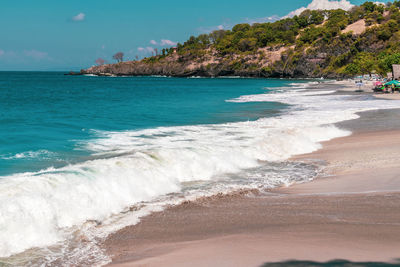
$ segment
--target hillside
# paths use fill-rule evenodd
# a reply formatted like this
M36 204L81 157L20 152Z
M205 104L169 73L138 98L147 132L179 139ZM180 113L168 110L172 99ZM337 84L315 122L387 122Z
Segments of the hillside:
M208 34L203 34L196 37L192 36L183 44L178 44L176 49L163 49L161 55L156 56L137 61L132 61L96 66L81 71L81 74L112 75L162 75L183 77L192 76L203 76L207 77L224 76L269 77L325 77L329 78L350 76L375 72L385 74L391 70L391 64L400 62L400 1L396 1L392 4L377 5L372 2L367 2L348 11L341 10L317 11L306 10L301 15L290 18L286 18L272 23L238 24L230 30L218 30Z

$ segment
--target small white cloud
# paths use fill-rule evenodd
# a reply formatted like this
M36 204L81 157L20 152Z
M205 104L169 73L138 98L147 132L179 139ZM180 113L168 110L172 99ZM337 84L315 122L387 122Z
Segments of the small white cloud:
M170 40L164 39L162 39L160 45L163 46L176 46L177 44L177 42L174 42Z
M170 40L166 39L162 39L160 42L154 41L156 40L151 40L150 43L151 44L155 46L176 46L177 44L177 42L174 42Z
M155 51L153 47L146 47L145 50L150 53Z
M138 50L140 52L150 53L155 51L153 47L138 47L137 51Z
M84 13L80 13L76 15L77 16L72 17L72 21L76 21L76 22L80 21L84 21L86 16Z
M5 51L0 49L0 56L3 56L5 53Z
M253 19L246 19L247 23L251 24L258 23L263 23L272 22L276 21L280 19L280 17L276 15L274 15L270 16L261 18Z
M355 6L349 2L351 1L345 0L337 0L333 1L329 0L314 0L306 7L302 7L289 13L287 16L286 16L282 18L292 17L298 15L299 15L304 11L308 9L309 10L330 10L337 9L350 10L350 9Z
M32 58L36 60L41 60L47 58L48 58L48 53L35 50L24 50L23 54L27 57L28 57Z
M216 26L204 27L200 27L196 29L201 33L210 33L214 31L219 30L229 29L233 27L234 26L230 23L224 23Z

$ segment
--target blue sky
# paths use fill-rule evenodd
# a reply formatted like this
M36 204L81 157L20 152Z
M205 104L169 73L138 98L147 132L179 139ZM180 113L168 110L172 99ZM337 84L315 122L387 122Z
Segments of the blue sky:
M284 16L292 11L310 4L312 0L282 0L278 1L260 0L207 0L197 1L177 0L163 1L155 0L151 1L115 0L35 0L2 0L0 11L0 70L77 70L88 67L94 64L95 59L101 57L111 62L113 53L120 51L124 52L127 59L133 59L136 55L143 56L152 48L166 46L171 42L183 42L191 35L197 35L221 27L228 28L232 25L243 22L251 22L274 16ZM361 4L363 0L351 0L351 4ZM313 0L316 2L329 0Z

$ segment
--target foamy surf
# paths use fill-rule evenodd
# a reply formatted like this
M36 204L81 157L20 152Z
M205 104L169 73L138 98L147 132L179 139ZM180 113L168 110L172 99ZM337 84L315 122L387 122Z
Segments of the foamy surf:
M43 259L36 261L38 265L55 262L61 258L65 261L73 263L102 264L109 260L96 243L102 238L126 225L137 223L140 217L161 209L169 204L176 204L186 200L244 188L270 188L308 180L313 175L305 170L297 173L299 165L291 172L286 160L295 155L313 152L321 148L321 142L351 134L336 127L333 123L357 118L357 112L378 109L398 108L400 103L396 101L374 100L348 96L331 95L332 91L310 91L300 90L245 96L227 101L236 102L281 102L292 105L289 111L277 117L260 119L256 121L208 125L157 128L139 131L109 132L97 132L98 138L80 143L78 149L91 150L95 159L57 169L52 168L38 172L11 175L0 179L0 253L0 257L7 257L30 249L39 255L46 255Z
M55 156L57 155L53 152L52 152L45 150L39 150L37 151L29 151L13 154L9 155L11 154L0 155L0 158L6 160L25 159L31 159L38 158L47 159Z

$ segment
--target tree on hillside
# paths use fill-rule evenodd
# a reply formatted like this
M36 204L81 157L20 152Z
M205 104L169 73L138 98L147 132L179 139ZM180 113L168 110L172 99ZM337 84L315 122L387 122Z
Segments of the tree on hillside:
M257 44L257 39L255 38L244 38L246 39L241 39L238 44L239 49L244 52L245 51L250 51L255 49Z
M247 31L252 27L249 24L245 23L241 24L239 24L235 25L232 29L232 32L243 32Z
M383 57L380 62L380 66L385 73L393 71L392 70L392 65L395 64L400 64L400 53L397 53L393 54L388 54Z
M370 13L374 11L376 6L375 3L371 2L372 1L369 1L365 2L365 3L361 5L367 13Z
M96 59L95 63L100 66L100 65L104 65L105 64L105 60L101 58L97 58L99 59Z
M117 53L113 55L113 59L117 61L117 62L121 62L123 61L124 53L122 52L117 52Z
M354 63L352 63L348 64L345 68L345 73L351 75L356 75L361 73L361 71L358 65Z
M371 75L372 71L373 71L376 64L375 60L372 54L370 53L364 52L360 52L357 56L354 62L359 68L363 75L364 74L368 73L367 74Z
M318 25L324 22L324 16L322 12L323 11L311 10L304 10L299 16L295 16L294 19L297 22L299 26L303 28L308 26L309 25L313 24Z
M364 18L365 14L364 8L361 6L355 6L349 10L349 15L350 23L353 23L363 18Z
M224 30L217 30L213 31L213 32L209 34L210 40L212 43L216 43L217 41L221 39L225 36L227 32Z

